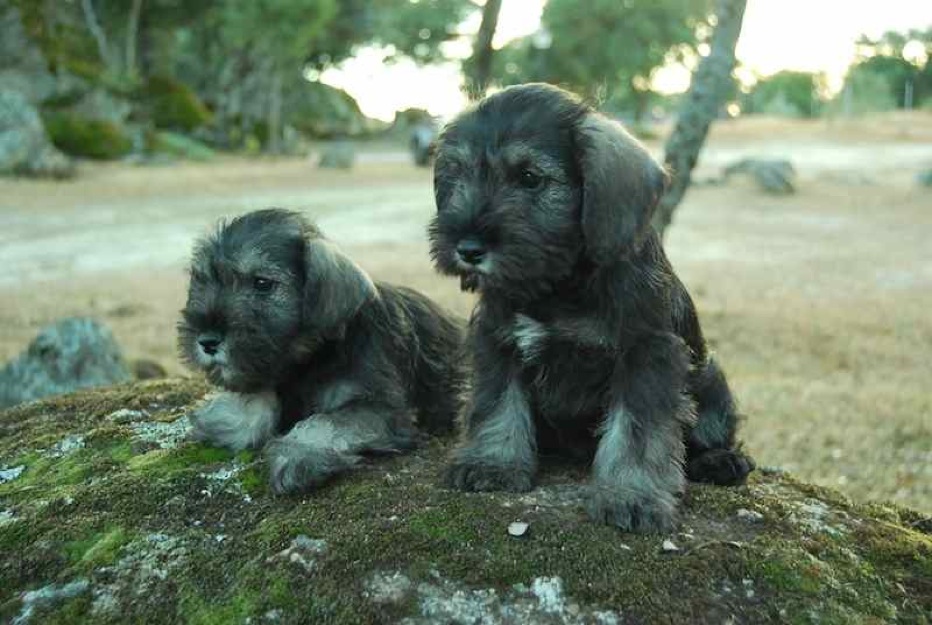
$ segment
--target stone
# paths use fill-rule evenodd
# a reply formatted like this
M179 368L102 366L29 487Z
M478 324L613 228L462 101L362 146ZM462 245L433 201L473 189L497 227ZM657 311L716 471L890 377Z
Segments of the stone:
M337 141L329 144L323 149L318 163L319 168L344 169L351 169L355 161L355 149L351 143L347 141Z
M433 155L437 133L437 129L431 124L423 122L414 126L411 131L411 136L409 144L415 165L422 167L430 166Z
M20 93L30 104L35 105L56 93L56 79L48 69L48 65L38 45L29 38L22 22L20 11L7 0L1 0L0 5L0 91L8 90Z
M765 193L776 195L786 195L795 193L796 189L794 183L796 172L789 160L783 159L746 158L727 166L724 171L725 180L734 175L741 174L750 176Z
M101 88L95 88L82 95L76 103L69 107L70 111L84 118L107 121L122 126L127 120L132 110L132 106L127 100L120 98Z
M521 538L519 537L524 537L527 535L529 528L529 524L524 522L514 522L508 525L508 534L511 536Z
M23 94L7 89L0 88L0 175L21 175L41 177L65 178L75 175L74 163L55 148L50 142L38 112Z
M455 441L435 440L408 454L373 458L351 474L306 494L276 497L267 486L268 471L261 451L229 452L184 439L171 449L140 444L132 427L141 422L170 423L194 408L210 390L201 378L173 378L94 389L16 406L0 413L0 468L26 467L16 479L0 484L0 622L10 622L27 611L31 623L87 622L168 624L180 621L239 623L358 623L531 625L637 623L926 623L931 609L932 538L927 515L890 504L854 503L835 491L799 482L786 473L753 473L747 485L731 489L689 483L681 504L679 529L669 536L627 534L590 521L584 511L586 488L584 473L578 467L548 466L530 493L458 493L437 485ZM533 525L533 540L518 542L503 529L518 518ZM85 444L58 458L37 452L62 442L81 440ZM681 543L676 553L662 551L664 538ZM749 523L740 510L760 512L762 521Z
M83 318L68 318L43 328L26 350L7 364L0 372L0 409L44 397L72 392L80 388L110 385L125 382L132 378L124 362L121 350L110 330L93 319Z

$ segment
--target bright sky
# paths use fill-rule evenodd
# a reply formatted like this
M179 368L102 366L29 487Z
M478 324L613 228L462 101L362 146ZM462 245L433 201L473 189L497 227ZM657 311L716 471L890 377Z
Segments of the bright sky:
M784 69L826 72L831 88L840 88L846 70L855 54L855 41L862 33L874 38L889 30L901 31L932 26L932 0L748 0L737 56L753 75L768 75ZM436 115L452 116L466 104L460 88L462 81L458 62L420 68L408 60L384 65L385 51L367 47L339 68L327 69L321 78L324 82L343 89L355 97L366 115L391 122L396 111L411 107L424 108ZM511 40L538 31L544 0L503 0L494 46L498 47ZM655 86L661 91L674 92L686 90L690 73L684 67L667 67L655 75ZM465 40L449 46L447 54L462 59L470 54L472 42ZM462 28L463 33L478 31L480 16L477 12Z

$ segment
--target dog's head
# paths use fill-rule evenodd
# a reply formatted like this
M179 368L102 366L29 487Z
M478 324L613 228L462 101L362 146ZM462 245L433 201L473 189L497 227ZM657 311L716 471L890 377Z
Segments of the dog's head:
M601 266L613 264L637 251L649 231L652 213L665 187L665 173L643 146L618 124L599 114L568 92L546 84L528 84L509 88L486 98L449 124L438 141L434 180L437 213L430 226L431 254L440 272L460 276L464 287L506 293L514 297L537 295L572 275L582 259Z
M305 359L323 342L341 337L346 325L366 302L377 297L376 287L365 273L298 214L278 209L270 209L249 213L220 226L216 233L196 243L191 264L188 296L179 326L179 347L183 358L192 366L205 372L212 382L233 391L255 391L275 387L283 378L289 368Z

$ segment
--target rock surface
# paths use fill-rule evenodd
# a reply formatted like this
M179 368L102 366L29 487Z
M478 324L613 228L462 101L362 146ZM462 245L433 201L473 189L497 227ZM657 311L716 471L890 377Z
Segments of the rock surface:
M48 137L38 112L25 96L17 91L0 88L0 175L9 174L63 178L72 176L75 172L73 163L53 146Z
M49 70L48 65L38 45L29 38L22 22L20 11L7 0L0 0L0 90L9 90L19 92L29 102L34 105L54 94L56 90L56 80Z
M792 194L796 191L794 183L795 171L790 161L783 159L769 159L747 158L732 164L725 168L724 173L725 179L737 174L743 174L751 176L760 188L767 193L775 195L783 195Z
M349 141L336 141L326 145L322 151L318 163L319 168L344 169L351 169L355 161L355 148Z
M185 441L186 413L209 389L197 380L164 380L79 392L0 412L0 469L25 467L0 486L0 621L23 623L296 623L521 624L592 623L926 623L932 606L932 544L928 521L916 512L880 504L856 505L835 492L802 484L779 472L756 473L748 486L734 489L693 486L684 497L681 527L672 535L632 536L587 521L580 504L581 467L552 465L543 468L540 486L528 494L461 494L436 486L447 449L439 440L410 455L374 460L353 474L305 496L277 497L268 493L264 460L252 453L233 454ZM506 530L518 518L534 527L526 538L515 539ZM676 551L663 549L665 540L677 545Z
M68 318L42 329L26 350L7 364L0 372L0 409L39 398L70 392L80 388L109 385L128 381L132 377L123 359L120 348L109 329L94 320L85 318Z

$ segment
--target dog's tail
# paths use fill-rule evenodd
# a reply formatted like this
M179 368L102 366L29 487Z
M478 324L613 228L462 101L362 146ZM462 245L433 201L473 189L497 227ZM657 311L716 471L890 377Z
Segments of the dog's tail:
M444 309L422 294L406 288L400 288L404 301L405 309L416 334L416 348L414 352L414 378L412 388L413 401L417 409L419 427L426 432L437 435L445 435L453 432L463 403L467 371L464 346L465 322Z

